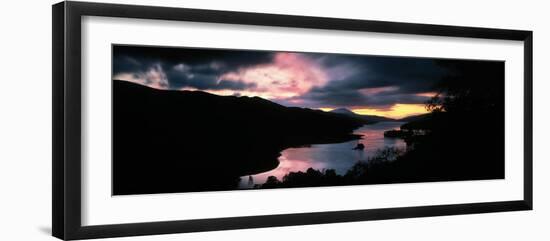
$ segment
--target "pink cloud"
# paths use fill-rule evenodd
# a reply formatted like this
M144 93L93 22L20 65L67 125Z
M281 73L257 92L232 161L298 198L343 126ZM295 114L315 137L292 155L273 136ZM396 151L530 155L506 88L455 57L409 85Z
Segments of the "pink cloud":
M315 86L319 86L325 84L328 79L328 75L317 62L300 53L293 53L281 52L274 55L273 62L266 64L262 64L243 68L230 72L224 74L219 77L219 80L240 81L247 83L254 83L256 87L245 90L250 94L272 99L296 97L306 92Z

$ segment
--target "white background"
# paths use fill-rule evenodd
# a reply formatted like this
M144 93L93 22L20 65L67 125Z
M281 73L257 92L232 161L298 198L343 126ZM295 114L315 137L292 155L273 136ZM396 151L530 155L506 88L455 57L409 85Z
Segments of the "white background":
M549 8L543 5L545 1L524 1L512 3L501 1L457 1L451 2L435 1L377 1L373 2L345 0L333 1L247 1L243 0L221 1L198 0L194 1L122 1L118 2L179 6L200 8L326 16L349 18L370 19L507 28L530 29L535 31L534 44L535 118L534 153L535 211L393 220L276 228L126 238L120 240L247 240L293 240L301 238L323 240L345 239L350 240L397 240L401 239L414 240L521 240L548 240L550 236L547 226L550 219L550 195L548 189L550 165L545 150L545 137L549 135L548 125L550 117L544 104L550 101L548 93L550 75L544 54L550 54L550 26L546 12ZM54 240L49 235L51 228L51 76L51 1L13 1L1 7L0 62L1 69L0 108L0 227L0 240Z

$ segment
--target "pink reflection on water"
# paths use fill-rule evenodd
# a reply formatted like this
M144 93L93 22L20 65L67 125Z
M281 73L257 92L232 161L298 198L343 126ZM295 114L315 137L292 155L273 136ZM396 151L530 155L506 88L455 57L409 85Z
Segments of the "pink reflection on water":
M407 144L401 139L389 138L385 138L383 134L385 130L398 129L402 123L398 122L383 122L375 124L366 125L354 131L355 134L363 135L362 139L340 143L312 145L308 147L291 148L284 150L279 158L279 166L276 168L267 172L252 175L252 181L248 177L242 177L240 188L252 188L256 184L263 184L269 176L274 176L281 181L284 176L290 172L296 172L300 171L304 172L309 168L320 170L329 169L334 169L337 173L342 175L358 161L365 161L369 158L375 155L378 150L387 147L395 147L401 149L405 149ZM360 142L366 147L362 150L352 150Z
M269 176L274 176L281 180L282 180L284 176L290 172L304 171L311 167L311 160L307 159L298 159L294 158L289 160L287 156L284 155L279 158L279 162L280 162L278 167L270 171L254 175L253 176L253 180L255 184L261 184L265 182ZM307 154L306 152L301 154Z

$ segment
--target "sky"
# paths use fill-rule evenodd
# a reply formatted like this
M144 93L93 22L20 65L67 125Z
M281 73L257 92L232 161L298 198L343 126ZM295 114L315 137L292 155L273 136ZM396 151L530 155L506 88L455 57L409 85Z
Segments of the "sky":
M219 95L258 96L283 105L303 107L328 111L338 108L347 108L359 114L369 114L397 118L426 113L425 102L436 93L437 83L442 81L449 70L442 67L433 59L421 58L295 52L234 50L217 49L126 46L114 45L113 50L113 79L128 81L159 89L182 90L199 90Z

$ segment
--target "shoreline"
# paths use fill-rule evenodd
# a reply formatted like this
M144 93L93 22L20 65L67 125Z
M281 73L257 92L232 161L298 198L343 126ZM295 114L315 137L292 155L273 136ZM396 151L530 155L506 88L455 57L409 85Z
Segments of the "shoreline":
M243 179L249 176L261 175L261 174L272 171L279 167L280 163L279 159L283 152L286 150L294 148L309 148L314 145L337 144L343 143L355 140L364 140L364 135L359 134L355 134L356 131L367 126L370 126L386 122L390 123L394 123L397 121L384 121L380 122L365 124L361 126L354 129L353 132L344 136L336 137L332 137L327 139L314 141L308 144L296 145L289 146L280 150L277 159L277 165L271 169L258 172L251 173L240 176ZM242 189L248 189L247 187Z

